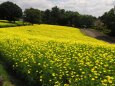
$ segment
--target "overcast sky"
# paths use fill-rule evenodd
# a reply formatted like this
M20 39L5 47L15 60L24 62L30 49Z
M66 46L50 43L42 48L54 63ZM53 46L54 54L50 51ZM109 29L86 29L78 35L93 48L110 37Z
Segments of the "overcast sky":
M37 8L41 10L50 9L54 6L59 6L57 7L64 8L66 10L78 11L79 13L84 14L89 14L94 16L98 16L96 17L100 16L105 12L110 10L115 4L115 0L8 0L11 1L17 4L23 9L33 7L33 8ZM0 0L0 4L1 3L5 1L9 1L7 0Z

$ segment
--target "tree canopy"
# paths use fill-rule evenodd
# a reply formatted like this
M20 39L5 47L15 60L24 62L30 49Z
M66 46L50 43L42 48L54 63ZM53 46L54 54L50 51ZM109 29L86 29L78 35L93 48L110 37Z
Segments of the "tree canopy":
M40 23L39 24L41 23L41 14L40 10L32 8L28 8L30 9L26 9L24 12L24 21L29 22L33 24L35 23L36 24Z
M42 16L43 18L42 22L48 24L64 25L68 26L81 27L85 26L88 27L92 27L96 18L90 15L82 15L77 12L70 11L66 11L63 9L61 9L56 6L54 7L50 10L48 9L44 11L44 15Z
M115 37L115 18L114 9L112 9L108 12L105 12L104 15L103 15L100 17L98 18L102 20L101 21L107 26L107 28L111 30L111 31L110 35L114 35Z
M0 19L4 19L10 21L15 21L19 19L21 16L22 18L22 9L17 5L11 2L7 1L8 2L5 2L1 4L0 5Z
M47 24L62 25L66 26L79 27L84 27L84 26L88 28L93 26L94 22L96 18L90 15L83 15L79 14L76 10L75 12L73 11L67 11L63 9L58 8L60 7L55 6L54 8L53 6L51 10L47 9L44 11L40 11L42 10L32 8L26 9L25 10L23 14L23 20L27 22L29 22L33 24L38 24L43 23ZM5 19L9 21L15 21L21 17L22 17L22 9L17 5L11 2L8 1L3 3L0 6L0 19Z

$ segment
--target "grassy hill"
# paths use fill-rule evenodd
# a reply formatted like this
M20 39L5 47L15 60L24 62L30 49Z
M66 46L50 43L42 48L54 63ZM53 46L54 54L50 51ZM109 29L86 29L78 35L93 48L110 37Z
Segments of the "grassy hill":
M105 42L89 37L86 36L81 33L79 29L70 27L59 26L47 25L36 25L32 26L15 27L11 28L4 28L0 29L0 51L2 55L2 59L8 66L8 67L12 69L12 72L15 71L15 75L19 77L21 79L26 83L26 86L40 86L44 85L49 86L80 86L102 86L106 85L110 86L115 85L115 66L114 68L115 60L115 45L113 44L109 44Z
M13 27L20 26L24 26L23 22L21 21L15 21L15 23L12 23L6 20L0 20L0 28L7 27ZM29 23L25 22L25 25L29 25Z

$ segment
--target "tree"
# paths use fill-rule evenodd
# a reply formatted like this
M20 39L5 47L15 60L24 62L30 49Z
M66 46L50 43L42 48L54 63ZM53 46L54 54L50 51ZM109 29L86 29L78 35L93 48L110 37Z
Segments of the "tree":
M80 25L79 23L80 27L84 27L84 26L88 28L92 27L93 26L96 19L96 18L90 15L81 15L80 18L80 22L79 20Z
M51 11L48 9L44 11L43 19L44 23L49 24L51 23Z
M63 9L61 9L56 6L54 7L50 10L48 9L44 11L41 11L33 8L27 9L25 10L24 15L24 20L31 23L42 23L40 22L47 24L63 25L75 27L84 27L82 26L92 27L96 18L92 16L88 15L82 15L77 12L70 11L66 11Z
M93 28L101 32L106 33L106 34L110 32L109 28L108 30L107 27L101 20L97 19L94 23L94 27Z
M0 18L3 19L10 21L14 21L14 22L20 18L21 16L22 18L22 9L17 5L11 2L7 1L8 2L5 2L1 4L0 5Z
M41 11L37 9L31 8L30 9L26 9L24 12L24 21L29 22L33 24L40 24L41 22Z
M44 20L44 12L46 11L40 11L40 15L41 19L40 17L40 23L45 23Z
M84 27L82 26L92 27L94 23L94 21L97 19L95 17L88 15L82 15L77 12L70 11L66 11L63 9L61 9L56 6L54 7L50 10L48 9L41 13L43 13L43 22L47 24L50 24L63 25L75 27Z
M107 28L111 30L110 35L115 36L115 18L114 9L112 9L108 12L105 12L104 15L103 14L100 18L99 16L100 21L101 19L102 21L107 27Z
M66 25L66 19L65 10L63 9L58 9L60 10L57 22L58 22L59 25Z
M60 9L56 6L54 7L50 10L48 9L44 11L44 15L43 18L45 23L48 24L54 24L61 25L65 25L65 10L64 9Z
M70 11L66 11L66 21L68 26L71 26L78 27L79 23L78 24L79 20L79 13L77 12Z
M56 6L52 8L51 13L51 20L52 22L50 23L54 24L58 24L59 19L60 17L60 13L61 13L59 8Z

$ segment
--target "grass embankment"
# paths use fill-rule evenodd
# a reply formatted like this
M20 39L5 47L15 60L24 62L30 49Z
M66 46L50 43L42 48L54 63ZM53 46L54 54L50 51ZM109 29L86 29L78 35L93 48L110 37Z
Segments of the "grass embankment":
M111 45L105 42L89 37L86 36L81 33L79 29L70 27L66 27L49 25L36 25L32 26L26 26L22 27L6 28L0 29L0 51L1 51L4 58L2 58L13 71L15 71L17 77L18 75L27 85L28 86L43 86L41 85L50 86L61 86L65 85L76 86L105 86L103 85L114 86L115 84L115 66L114 68L115 62L115 45Z
M1 60L0 63L0 86L1 86L1 83L3 83L3 86L15 86L11 83L9 75L6 71L1 63Z
M9 71L11 70L7 68L10 68L6 66L8 65L4 63L5 62L0 61L0 86L24 86L24 84L21 80L20 81L18 77L14 76L13 72ZM1 57L0 59L1 61Z
M24 24L22 21L15 21L15 23L10 22L6 20L0 20L0 28L8 27L12 27L21 26L30 25L30 24L25 22Z

